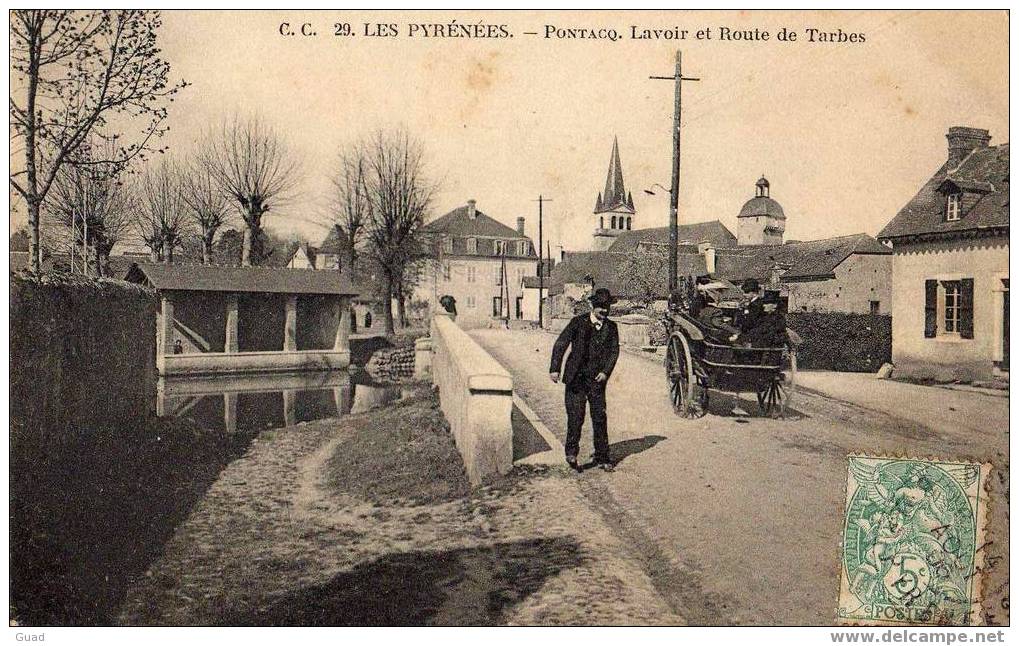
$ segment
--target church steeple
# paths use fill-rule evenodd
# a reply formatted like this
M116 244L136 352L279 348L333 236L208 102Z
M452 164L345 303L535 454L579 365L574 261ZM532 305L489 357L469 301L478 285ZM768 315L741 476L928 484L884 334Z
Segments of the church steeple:
M620 204L626 205L626 195L618 147L618 137L614 137L612 152L603 196L603 208L607 209Z
M618 137L614 137L609 166L605 184L604 193L599 193L593 213L597 216L593 244L594 250L605 250L614 241L615 237L632 228L635 211L632 196L625 188L619 150Z

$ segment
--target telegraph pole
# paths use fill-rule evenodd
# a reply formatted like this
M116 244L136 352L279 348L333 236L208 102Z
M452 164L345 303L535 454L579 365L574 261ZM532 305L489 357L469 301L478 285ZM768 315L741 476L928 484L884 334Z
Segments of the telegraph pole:
M544 277L544 270L542 258L543 234L543 203L554 201L549 198L545 198L540 194L537 201L539 206L538 234L539 238L538 243L537 253L539 261L538 269L539 285L538 303L539 315L539 328L543 328L543 299Z
M675 85L674 94L673 145L673 160L670 196L669 247L669 291L670 295L678 288L678 208L680 177L681 112L682 92L682 81L699 81L699 78L682 77L681 51L677 50L676 54L674 75L669 77L653 76L648 78L656 80L674 80Z

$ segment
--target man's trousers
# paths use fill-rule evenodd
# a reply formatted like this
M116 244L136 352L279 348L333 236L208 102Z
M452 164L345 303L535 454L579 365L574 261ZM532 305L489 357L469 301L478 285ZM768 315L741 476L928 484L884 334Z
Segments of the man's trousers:
M567 458L577 458L579 451L579 444L587 407L589 403L591 413L595 454L594 459L598 464L610 462L607 428L606 397L606 382L599 383L583 376L579 376L565 387L565 404L567 415L567 432L565 450Z

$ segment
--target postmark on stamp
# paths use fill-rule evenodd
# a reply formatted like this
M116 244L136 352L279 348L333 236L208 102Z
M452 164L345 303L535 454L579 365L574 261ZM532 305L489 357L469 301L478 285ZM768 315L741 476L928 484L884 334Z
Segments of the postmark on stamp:
M980 609L982 556L986 499L985 485L990 464L854 455L848 459L847 498L843 533L838 623L924 625L979 625L982 620Z

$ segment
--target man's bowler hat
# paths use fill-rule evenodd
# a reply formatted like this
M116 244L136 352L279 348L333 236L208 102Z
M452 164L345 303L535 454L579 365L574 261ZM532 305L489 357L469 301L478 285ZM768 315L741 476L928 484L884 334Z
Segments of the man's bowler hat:
M760 289L760 285L757 279L750 278L745 280L742 284L742 291L745 293L758 292Z
M605 288L597 288L589 297L592 307L608 308L617 301L611 294L609 290Z

